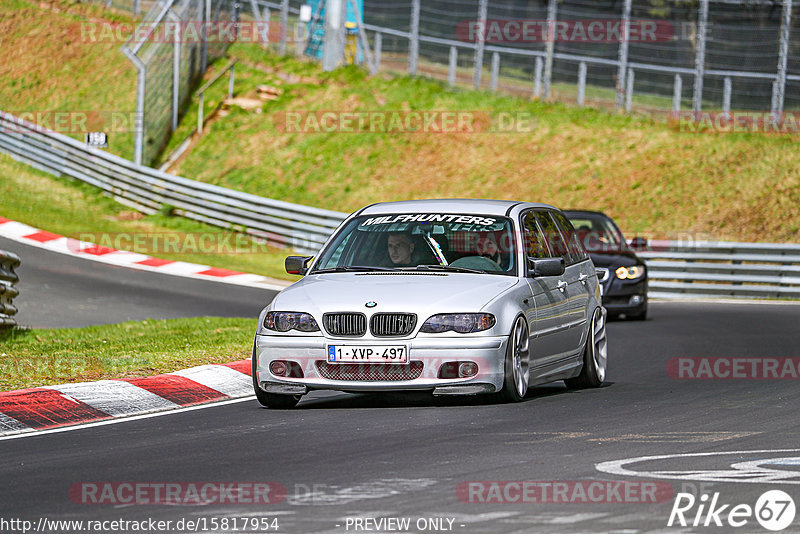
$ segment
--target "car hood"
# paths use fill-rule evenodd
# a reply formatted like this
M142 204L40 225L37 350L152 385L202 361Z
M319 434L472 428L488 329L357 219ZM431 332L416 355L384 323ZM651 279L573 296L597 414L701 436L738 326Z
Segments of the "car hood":
M329 273L317 275L308 275L277 295L270 306L271 310L307 312L314 314L341 311L382 312L413 312L418 314L452 312L477 312L500 294L520 282L517 278L504 276L456 273L394 273ZM377 304L371 308L365 307L368 302Z
M617 267L622 266L629 267L635 265L643 265L644 261L639 258L633 251L617 251L612 253L606 253L590 252L590 256L593 262L596 267Z

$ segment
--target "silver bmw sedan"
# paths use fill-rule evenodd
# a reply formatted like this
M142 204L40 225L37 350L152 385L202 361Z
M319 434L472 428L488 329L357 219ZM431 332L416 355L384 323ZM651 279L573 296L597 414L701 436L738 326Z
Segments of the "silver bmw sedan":
M562 212L550 205L512 201L451 199L409 201L373 204L348 216L315 257L291 256L286 259L286 271L304 277L279 293L260 315L253 348L252 373L256 397L262 405L275 408L293 408L304 394L315 389L351 392L399 390L429 390L435 395L493 394L507 402L520 402L532 385L561 380L569 387L598 387L605 379L607 360L606 324L595 267Z

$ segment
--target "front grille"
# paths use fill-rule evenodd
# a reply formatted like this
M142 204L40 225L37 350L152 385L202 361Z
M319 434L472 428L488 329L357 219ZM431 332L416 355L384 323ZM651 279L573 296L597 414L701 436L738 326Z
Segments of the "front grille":
M331 364L325 361L317 361L316 364L319 374L326 379L342 381L396 381L413 380L421 376L423 368L423 361L412 361L409 365L399 364Z
M413 330L415 326L417 317L416 314L402 313L376 313L371 317L370 324L370 330L373 335L377 337L404 336L409 335Z
M361 313L327 313L323 315L323 324L328 333L334 336L363 336L366 332L366 316Z

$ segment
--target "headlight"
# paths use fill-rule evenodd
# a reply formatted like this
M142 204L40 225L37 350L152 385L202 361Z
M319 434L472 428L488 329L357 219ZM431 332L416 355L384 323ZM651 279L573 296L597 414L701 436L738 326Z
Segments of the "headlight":
M427 319L421 328L419 332L430 333L440 333L452 330L458 333L468 333L477 332L489 329L495 325L496 321L494 316L490 314L480 313L460 313L456 314L440 314L434 315Z
M631 280L641 278L645 273L645 266L641 265L634 266L628 267L621 266L615 270L616 276L620 279L629 279Z
M271 311L266 314L264 321L264 327L270 330L281 332L286 332L293 329L303 332L310 332L319 331L319 328L314 318L309 313L295 312L275 312Z

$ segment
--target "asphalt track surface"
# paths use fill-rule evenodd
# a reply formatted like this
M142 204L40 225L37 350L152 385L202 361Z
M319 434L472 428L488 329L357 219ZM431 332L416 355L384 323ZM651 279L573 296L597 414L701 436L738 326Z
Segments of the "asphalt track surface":
M16 271L20 278L18 285L21 294L14 301L19 309L16 319L20 325L45 328L72 327L117 323L132 320L209 316L230 317L256 317L277 292L263 289L255 289L217 282L194 279L115 266L53 252L0 237L0 249L14 252L22 258L21 266Z
M800 306L771 304L653 303L646 322L615 321L609 324L610 370L604 388L568 392L561 383L534 388L522 404L494 404L481 397L434 399L419 395L311 394L291 411L264 410L252 399L153 417L0 441L0 519L49 520L172 520L170 528L146 532L184 532L194 528L176 528L176 521L228 518L228 527L207 532L234 532L233 518L277 518L280 533L392 532L397 530L356 529L353 519L410 518L410 532L436 532L417 527L417 520L429 518L453 519L449 532L478 533L521 532L681 532L667 525L676 492L719 494L719 504L755 504L760 494L771 489L784 489L800 506L800 451L772 452L800 448L800 399L797 380L676 380L667 374L667 362L674 357L798 357ZM193 483L274 482L286 488L287 498L276 504L212 503L203 505L85 504L69 496L71 486L86 482ZM657 503L586 502L573 495L564 502L463 503L456 488L468 481L600 481L665 482L673 495ZM596 464L633 457L742 451L736 454L650 460L627 466L642 476L601 472ZM774 461L785 477L777 484L753 478L759 473L731 470L731 463ZM691 526L682 532L768 532L751 517L744 528ZM784 532L800 532L799 516ZM238 532L277 532L261 528L244 530L239 522ZM727 469L726 482L709 481ZM686 521L693 522L697 506L686 512ZM37 272L26 250L28 273ZM48 532L72 532L76 529L52 528ZM1 532L22 532L7 525Z

